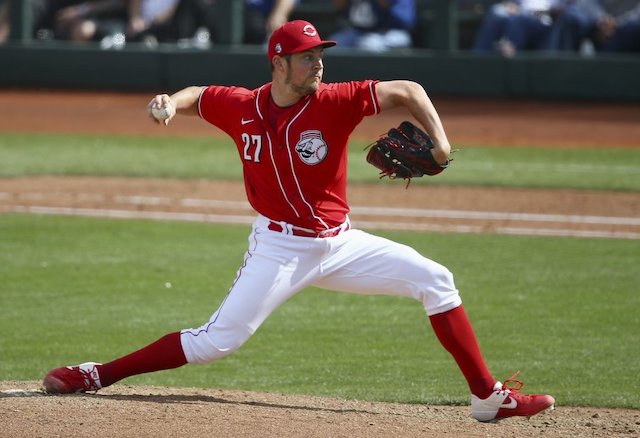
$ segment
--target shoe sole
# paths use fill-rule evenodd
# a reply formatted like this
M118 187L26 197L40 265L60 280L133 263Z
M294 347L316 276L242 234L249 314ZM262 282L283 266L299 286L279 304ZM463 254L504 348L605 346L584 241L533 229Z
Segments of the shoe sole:
M484 423L497 423L500 421L511 418L525 418L528 420L533 417L538 415L545 414L549 413L555 409L555 404L552 404L552 405L532 415L527 416L525 415L514 415L497 418L488 421L484 421Z

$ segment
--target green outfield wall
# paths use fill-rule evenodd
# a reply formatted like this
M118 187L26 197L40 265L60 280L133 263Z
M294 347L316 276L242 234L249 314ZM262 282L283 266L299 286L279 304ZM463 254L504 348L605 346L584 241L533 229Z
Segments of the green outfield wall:
M471 55L460 52L453 54L439 54L426 50L411 50L379 55L334 50L326 53L325 81L339 81L368 78L387 79L411 79L420 83L433 95L508 98L575 99L626 101L640 101L640 56L599 56L594 58L547 56L521 56L512 59ZM264 50L260 47L220 47L205 51L180 50L171 45L153 50L139 48L127 48L123 50L103 50L93 47L74 47L67 44L53 45L8 45L0 46L0 88L31 88L141 91L160 90L172 91L188 85L223 84L237 84L253 88L269 80L270 76Z

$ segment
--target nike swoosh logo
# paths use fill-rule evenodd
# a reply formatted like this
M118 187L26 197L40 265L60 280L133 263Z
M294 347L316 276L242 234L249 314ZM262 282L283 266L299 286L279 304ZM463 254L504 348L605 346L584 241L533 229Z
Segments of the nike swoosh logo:
M510 402L508 404L504 404L500 405L500 408L510 409L514 409L516 408L518 404L516 400L511 397L509 397Z
M254 121L254 119L250 119L244 120L246 119L241 119L241 124L244 125L245 125Z

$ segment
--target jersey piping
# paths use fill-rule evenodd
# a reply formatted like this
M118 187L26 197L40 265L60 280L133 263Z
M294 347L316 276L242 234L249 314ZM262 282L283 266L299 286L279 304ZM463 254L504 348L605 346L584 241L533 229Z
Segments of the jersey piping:
M199 95L198 97L197 106L199 117L202 119L204 119L202 112L201 105L202 100L202 96L208 87L202 87L201 86Z
M375 94L373 86L374 86L374 82L370 81L368 85L372 103L373 103L374 109L374 114L378 114L379 112L378 104L376 98L375 99Z
M289 134L290 128L295 121L305 110L310 104L312 99L309 99L308 101L302 108L291 120L288 124L286 129L285 136L287 145L287 149L292 175L298 191L304 204L309 208L311 215L327 229L331 228L318 216L317 216L313 208L310 204L305 197L296 174L290 145Z
M295 207L291 202L288 197L281 180L275 160L273 154L273 146L271 137L266 129L265 131L269 145L269 149L270 157L272 164L280 190L284 198L287 203L291 208L295 214L297 218L300 218L300 215ZM256 97L255 102L256 110L263 123L267 123L266 122L263 115L260 109L259 103L261 94L266 85L263 85L259 90Z

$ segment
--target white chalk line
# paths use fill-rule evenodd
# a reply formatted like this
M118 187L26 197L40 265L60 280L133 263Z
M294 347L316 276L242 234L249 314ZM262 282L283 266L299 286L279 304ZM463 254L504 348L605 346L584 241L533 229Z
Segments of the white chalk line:
M517 221L536 222L548 222L574 224L617 225L640 226L640 217L627 217L584 215L573 215L507 212L456 210L401 208L387 207L353 206L351 210L352 214L360 214L372 216L378 216L416 218L432 218ZM169 206L177 202L180 206L196 208L213 208L237 210L242 209L251 210L249 203L245 201L232 201L208 199L186 198L175 200L169 197L143 196L133 195L135 196L116 196L112 199L117 203L137 205ZM104 201L108 199L105 195L77 194L73 199L91 201ZM27 194L18 196L18 199L28 199L34 201L48 199L44 194ZM0 199L10 199L7 193L0 192Z
M613 225L625 225L640 226L640 218L630 217L599 216L589 215L571 215L503 212L432 209L417 209L386 207L353 206L350 211L354 214L360 214L374 216L396 216L400 217L465 219L540 222L550 222L580 224ZM211 207L227 209L251 209L249 203L245 201L230 201L186 198L180 200L180 205L188 207ZM119 197L122 202L131 202L140 201L149 205L157 205L161 203L168 206L172 201L168 198L161 199L157 198L148 199L139 196L132 198Z
M524 162L508 162L509 169L513 172L517 172L521 169L531 172L539 172L547 174L550 172L561 173L596 174L607 174L636 175L640 174L640 166L636 165L604 164L581 164L577 163L571 164L556 164ZM465 168L485 171L504 170L505 165L504 162L483 161L477 161L475 162L467 162L462 164Z
M367 229L400 230L469 233L493 233L497 234L575 237L626 239L640 239L640 232L584 230L536 228L530 227L497 227L489 229L483 226L442 224L415 224L404 222L364 221L354 221L355 226ZM129 219L173 220L180 221L233 224L251 224L255 219L255 215L227 215L200 213L148 211L60 207L32 206L15 205L3 209L18 213L27 213L47 215L61 215Z
M622 225L640 225L640 218L628 217L570 215L552 214L522 213L479 211L455 210L421 209L391 208L379 207L353 207L351 212L363 214L387 216L445 218L454 219L508 220L513 221L569 223L577 224Z
M11 389L5 390L0 391L0 398L5 397L37 397L51 395L42 389Z
M222 215L202 213L171 212L155 211L145 211L105 209L62 207L30 206L24 206L16 205L8 208L9 211L17 213L28 213L48 215L59 215L129 219L170 220L196 222L238 224L252 224L255 220L255 216L233 215Z

